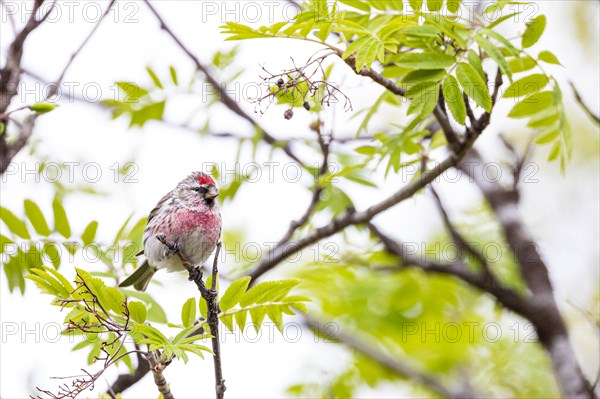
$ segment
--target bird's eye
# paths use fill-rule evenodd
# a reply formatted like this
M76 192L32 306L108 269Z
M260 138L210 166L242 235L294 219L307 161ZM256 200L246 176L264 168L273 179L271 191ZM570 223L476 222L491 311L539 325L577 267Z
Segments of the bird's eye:
M197 192L199 192L201 188L199 187L193 187L192 189Z
M191 189L196 192L200 192L204 193L208 190L204 187L200 186L196 186Z

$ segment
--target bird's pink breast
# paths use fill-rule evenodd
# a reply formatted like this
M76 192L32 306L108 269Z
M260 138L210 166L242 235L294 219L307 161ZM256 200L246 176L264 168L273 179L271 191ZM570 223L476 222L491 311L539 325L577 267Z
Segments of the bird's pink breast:
M176 236L186 235L200 228L203 230L203 234L208 242L213 242L216 244L219 238L221 219L219 213L212 210L212 209L207 212L194 211L184 208L175 213L173 218L171 220L171 232Z

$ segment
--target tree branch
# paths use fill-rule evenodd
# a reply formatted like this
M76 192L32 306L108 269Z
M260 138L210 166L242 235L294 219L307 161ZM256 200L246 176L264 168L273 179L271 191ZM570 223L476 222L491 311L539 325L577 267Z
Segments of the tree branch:
M600 116L592 111L589 107L584 101L579 92L572 81L569 81L577 102L582 108L589 117L594 121L596 125L600 125Z
M418 178L402 188L391 196L361 212L350 209L342 215L334 219L327 225L314 230L304 237L288 245L275 247L263 257L249 274L255 280L277 265L288 257L303 249L352 225L365 224L380 213L411 197L417 192L433 181L448 169L456 165L475 141L478 135L471 134L459 152L450 154L447 158L433 168L425 171ZM483 129L488 125L482 124Z
M166 366L159 361L156 351L150 351L147 355L147 359L154 377L154 381L159 391L162 395L163 399L174 399L167 382L163 374L163 372Z
M537 311L535 304L529 302L523 297L511 289L504 286L496 279L492 276L487 276L480 273L474 273L467 269L463 262L441 263L433 262L425 260L419 257L410 256L405 253L401 244L378 229L373 223L369 223L368 226L371 232L380 239L387 251L392 254L398 256L400 261L398 265L390 267L373 269L376 271L383 272L393 272L405 269L409 267L416 267L426 272L451 276L456 278L495 297L499 302L508 309L524 317Z
M200 269L191 263L187 257L183 254L175 243L167 241L164 234L157 234L156 238L174 254L178 256L189 273L189 280L194 282L197 286L200 293L207 303L207 322L210 328L210 332L213 337L211 340L212 344L214 366L216 399L223 399L226 390L225 381L223 378L220 347L219 330L219 322L218 315L220 311L218 300L217 280L218 274L218 262L221 245L220 241L217 245L213 262L212 275L212 284L210 288L207 287L202 279L202 273Z
M117 394L121 393L141 380L150 370L150 365L146 358L144 358L140 352L137 352L137 367L133 374L126 373L120 374L114 382L109 388L106 393L115 399Z
M485 165L481 156L473 149L459 166L463 172L471 178L479 188L498 218L503 234L517 261L526 284L533 296L527 301L534 305L531 311L526 312L522 315L530 320L535 327L541 342L550 354L557 376L565 396L572 397L591 398L595 397L591 384L584 376L571 346L567 329L554 297L554 292L547 267L540 254L537 245L519 217L519 192L512 189L506 189L497 183L493 183L484 179L485 174L482 169Z
M197 70L202 73L207 81L219 94L221 102L231 111L248 122L257 129L262 132L262 140L268 144L282 149L287 156L301 165L306 165L296 155L287 142L281 143L275 137L269 133L247 113L243 110L235 100L228 94L224 85L217 81L208 69L183 43L168 26L160 14L156 10L148 0L145 0L145 3L151 12L153 13L160 24L161 29L165 31L193 62Z
M23 44L28 35L44 21L52 10L56 1L53 2L53 5L40 21L35 19L36 12L44 1L42 0L36 0L35 5L28 23L11 44L5 67L0 73L2 77L0 81L0 114L5 113L9 105L12 98L17 94L20 77L22 70L20 63L23 51ZM34 114L27 117L24 122L16 139L11 143L7 143L6 133L0 134L0 174L4 173L15 155L24 148L32 134L38 114ZM116 0L111 0L107 8L91 31L85 38L81 44L72 54L57 80L50 85L47 95L44 98L47 99L57 94L60 86L68 70L77 56L87 44L109 12ZM6 125L8 118L4 121L0 118L0 124Z
M331 338L337 340L383 366L393 371L402 377L407 378L430 389L443 397L461 399L481 397L470 391L464 390L456 392L449 389L432 377L413 368L406 364L401 362L389 355L373 347L356 337L340 329ZM309 317L304 315L304 324L309 328L316 331L317 333L321 333L321 327L325 323L313 317Z
M430 189L432 193L437 207L443 221L444 225L450 234L452 239L457 246L461 256L463 251L470 255L478 262L485 274L491 275L491 272L489 264L483 255L478 251L469 243L466 240L452 223L435 188L431 184Z

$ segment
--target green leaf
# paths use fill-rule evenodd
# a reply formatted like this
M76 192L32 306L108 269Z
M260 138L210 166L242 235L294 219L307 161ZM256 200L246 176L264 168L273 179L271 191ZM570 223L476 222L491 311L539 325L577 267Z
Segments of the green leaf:
M19 256L23 256L20 250L15 256L11 257L8 261L4 263L4 269L7 279L8 287L11 294L17 286L23 295L25 288L25 281L23 277L23 272L21 268L22 263L19 259Z
M511 110L508 115L509 117L514 118L521 118L530 116L544 110L552 105L553 101L552 96L552 92L548 91L539 92L527 97L515 105Z
M132 82L126 82L120 81L115 84L122 90L125 95L124 103L137 103L139 99L143 97L148 95L148 91L144 89Z
M465 93L487 112L491 111L492 104L490 95L487 86L475 69L470 64L462 62L456 67L456 76Z
M483 80L487 79L486 78L485 73L483 68L481 59L479 55L472 49L471 48L468 52L468 60L469 62L475 69L479 74Z
M146 307L142 302L136 301L131 301L127 304L129 311L130 316L136 323L145 323L147 316L147 311Z
M43 252L53 265L55 269L58 269L60 265L61 261L61 256L60 252L57 248L58 244L51 242L49 242L44 244L43 248Z
M466 106L464 102L463 96L457 81L452 75L448 75L445 80L443 84L443 92L446 104L451 113L454 118L459 124L464 125L466 117Z
M540 91L546 87L549 82L548 77L544 74L534 74L522 78L514 82L508 87L503 96L503 98L507 98L520 97L532 94Z
M537 144L546 144L554 141L554 140L558 139L560 135L559 124L555 124L541 131L536 135L535 142Z
M269 301L275 301L287 295L288 292L294 287L299 284L299 280L292 279L290 280L268 281L257 284L245 293L240 301L240 306L245 307L252 304L259 303L263 303Z
M30 239L31 237L24 222L18 218L10 211L4 207L0 207L0 218L6 225L11 232L16 235L24 239Z
M228 330L233 331L234 329L233 322L234 314L224 314L219 317L219 320L225 325ZM242 313L246 313L244 312L239 312Z
M498 65L504 74L508 76L512 80L512 72L507 61L505 57L502 53L497 47L482 36L476 34L475 40L478 44Z
M167 318L165 313L161 306L156 302L152 296L147 293L132 290L122 289L121 290L127 297L131 297L139 299L145 303L149 306L147 317L148 321L165 324L167 323Z
M410 26L402 28L400 32L404 35L420 37L432 38L436 38L440 36L440 31L435 27L431 25L420 25L416 26Z
M426 82L424 83L420 83L412 87L407 92L405 97L412 98L411 103L407 111L408 115L416 114L424 117L432 113L436 106L439 98L439 84L435 82Z
M57 296L61 298L69 298L71 291L69 290L70 284L66 284L62 283L65 279L62 275L50 268L43 266L40 268L35 268L31 269L31 274L27 275L26 278L35 282L42 291L51 295ZM56 278L52 277L48 272L51 272Z
M354 151L360 154L370 156L374 155L377 151L377 148L372 146L363 146L356 148Z
M241 331L245 331L247 315L248 313L245 311L239 311L241 312L236 312L234 315L236 323Z
M261 306L263 307L259 307L251 309L249 311L254 328L257 333L260 331L260 328L264 319L266 315L267 309L267 307Z
M456 13L459 11L460 7L460 1L458 0L447 0L447 3L446 1L448 11L452 13Z
M162 101L160 102L152 103L145 106L137 110L131 111L131 116L130 127L138 126L143 127L148 121L153 120L162 120L163 118L164 110L166 102Z
M54 217L54 229L65 238L70 238L71 234L71 231L68 219L64 208L61 201L58 197L55 197L52 204Z
M526 29L522 37L522 48L528 48L534 45L539 39L543 33L546 26L546 18L544 15L540 15L532 20L526 23Z
M419 69L421 70L416 70L409 73L402 79L402 83L407 84L426 82L430 81L437 82L443 79L446 75L445 69L437 69L427 70Z
M528 56L524 56L526 57L514 58L508 61L509 67L513 73L517 73L527 71L533 69L537 64L535 60Z
M163 89L163 86L158 77L150 67L146 67L146 70L150 76L155 86L161 89Z
M512 55L517 57L520 55L520 51L516 48L514 46L509 40L500 34L493 30L481 28L478 33L487 35L506 47L506 48Z
M29 107L30 110L35 112L38 114L44 114L53 111L57 106L58 105L47 102L39 102L41 103L37 103L30 106Z
M98 226L98 222L97 221L93 221L88 224L84 230L84 231L81 236L82 242L83 242L85 246L93 242L96 235L97 230Z
M172 66L169 67L171 79L173 83L177 86L178 84L178 80L177 73L174 67Z
M532 128L537 128L549 126L553 124L559 119L559 114L558 110L554 107L550 107L550 108L538 113L531 117L526 126Z
M268 307L267 310L267 315L269 318L276 326L280 332L283 332L283 328L282 313L281 307L277 307L273 306L274 307Z
M552 52L548 51L541 51L538 56L538 60L551 64L562 65L559 61L558 59Z
M399 66L416 69L440 69L452 66L456 61L454 57L449 55L432 52L425 52L421 53L406 53L399 56L396 62Z
M443 1L441 0L427 0L427 7L429 11L436 12L442 9Z
M10 244L14 244L14 241L5 236L0 234L0 254L3 254L5 251L6 246Z
M199 299L198 308L200 315L205 319L207 319L208 316L207 315L208 306L206 301L204 298L200 297Z
M556 141L553 145L550 151L549 155L547 159L549 162L553 161L557 159L561 152L561 143L560 141Z
M96 294L101 304L105 306L105 308L111 309L118 314L123 314L124 308L125 297L120 290L114 287L106 287L104 283L101 279L97 278L93 278L94 283L96 287Z
M25 213L37 233L43 236L48 236L52 233L39 206L34 202L28 199L24 201Z
M220 309L224 312L232 308L237 305L244 295L247 289L251 279L249 276L247 276L233 282L227 289L223 295L220 300Z
M193 325L196 318L196 299L192 297L187 300L182 307L181 316L183 324L186 328Z
M408 0L408 2L411 8L415 11L421 11L423 0Z

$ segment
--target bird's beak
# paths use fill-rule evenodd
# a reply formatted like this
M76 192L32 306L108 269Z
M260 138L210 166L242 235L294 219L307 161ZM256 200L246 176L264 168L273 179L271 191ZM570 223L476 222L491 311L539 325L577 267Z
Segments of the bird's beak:
M207 199L212 199L216 198L219 194L218 189L214 186L210 186L208 192L206 192L205 197Z

